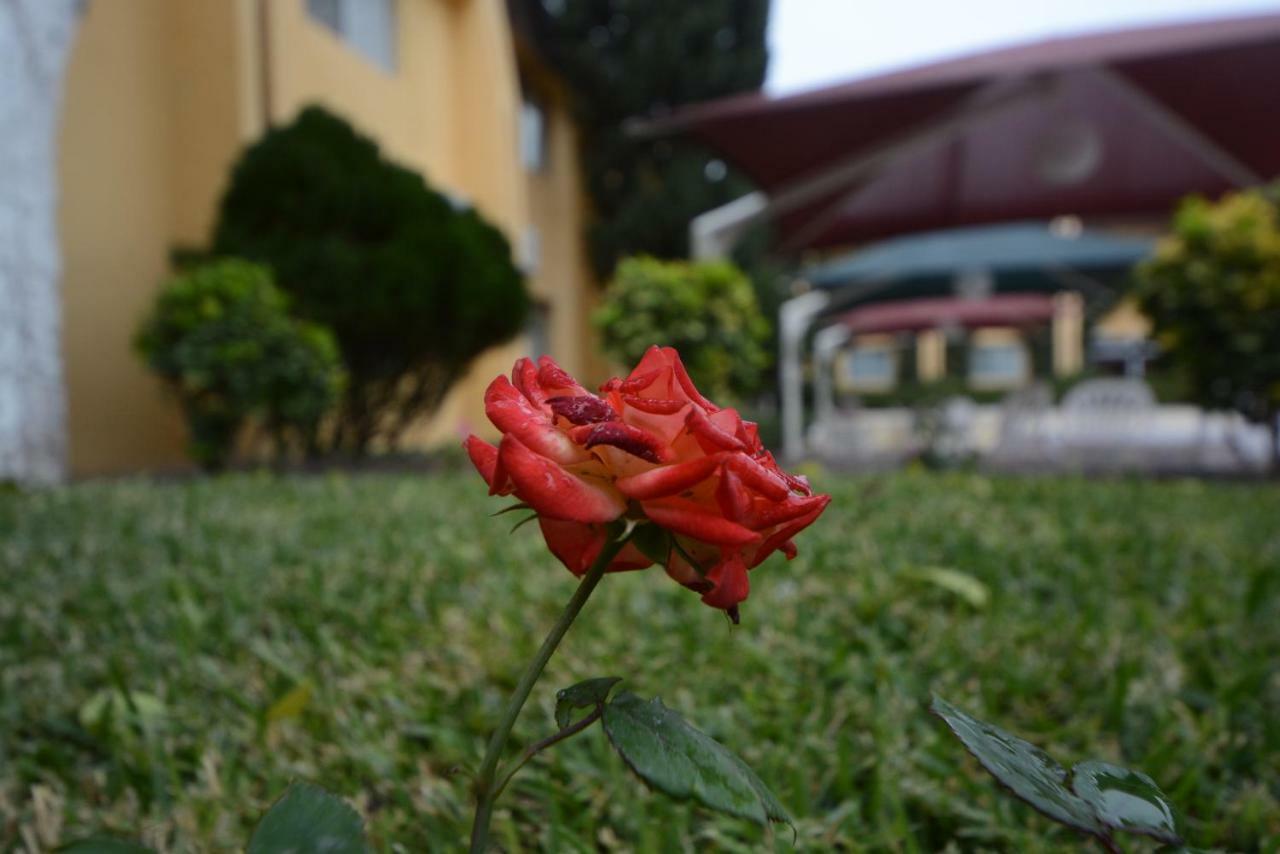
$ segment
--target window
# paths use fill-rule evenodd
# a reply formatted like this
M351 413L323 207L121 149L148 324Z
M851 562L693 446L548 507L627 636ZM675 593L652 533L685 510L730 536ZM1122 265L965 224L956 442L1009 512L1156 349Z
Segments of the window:
M541 172L547 167L547 154L546 147L547 127L545 109L531 94L525 93L521 104L519 118L519 142L521 162L527 172Z
M541 239L539 229L533 225L528 225L521 233L517 246L516 259L519 270L529 276L535 276L539 271L541 259Z
M527 354L535 360L540 356L550 354L551 309L549 305L543 302L536 302L531 306L524 333L528 343Z
M1025 382L1029 374L1028 354L1025 346L1019 341L1001 341L1003 342L976 343L970 348L969 377L973 385L986 388L1005 388L1019 386Z
M852 391L870 392L891 390L896 383L897 366L895 353L887 347L870 347L862 346L847 352L842 363L842 385Z
M358 52L387 71L394 71L396 66L396 44L397 38L396 15L396 0L307 0L307 8L311 16L334 32Z

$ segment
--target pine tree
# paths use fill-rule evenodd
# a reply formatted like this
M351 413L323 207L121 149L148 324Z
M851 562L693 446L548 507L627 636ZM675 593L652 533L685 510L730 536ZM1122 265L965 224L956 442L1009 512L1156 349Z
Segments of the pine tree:
M688 224L693 217L751 190L748 184L705 149L684 139L639 139L626 132L627 120L664 113L682 105L757 89L763 84L768 59L765 38L770 0L529 0L531 16L537 39L552 64L567 81L580 134L583 166L594 213L587 237L595 272L606 279L622 256L642 253L669 259L688 255Z

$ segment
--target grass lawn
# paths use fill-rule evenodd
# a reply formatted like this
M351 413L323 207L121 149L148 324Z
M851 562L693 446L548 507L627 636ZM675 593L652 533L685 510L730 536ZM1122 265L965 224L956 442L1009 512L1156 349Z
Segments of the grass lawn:
M905 474L875 479L816 479L836 497L827 515L799 539L801 556L789 565L777 557L757 570L739 628L655 571L607 577L557 655L516 728L521 744L550 733L554 689L589 676L619 674L637 694L656 695L746 758L798 819L798 838L667 801L632 778L596 728L535 760L500 801L494 836L508 851L800 851L1075 850L1079 839L1003 795L924 708L930 691L1039 744L1066 762L1098 757L1146 770L1186 813L1189 840L1197 847L1275 851L1280 841L1280 490L1273 485L1021 479ZM546 554L532 525L514 533L473 473L430 476L231 477L186 483L112 482L0 497L0 851L41 846L104 830L174 850L229 850L242 845L258 814L295 778L309 779L349 798L365 815L377 850L450 851L460 848L471 818L467 777L515 679L574 587L574 579ZM990 590L984 605L921 578L930 566L960 570ZM132 709L111 697L133 691Z

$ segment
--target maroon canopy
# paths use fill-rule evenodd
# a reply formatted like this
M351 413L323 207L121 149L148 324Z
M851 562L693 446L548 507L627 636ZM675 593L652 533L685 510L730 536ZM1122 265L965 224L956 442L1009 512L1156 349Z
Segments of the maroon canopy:
M1219 193L1231 187L1259 183L1280 174L1280 13L1056 39L965 57L777 99L756 93L692 106L642 126L647 133L688 132L722 154L765 190L785 248L796 249L852 243L897 233L1065 214L1104 218L1164 214L1187 192Z

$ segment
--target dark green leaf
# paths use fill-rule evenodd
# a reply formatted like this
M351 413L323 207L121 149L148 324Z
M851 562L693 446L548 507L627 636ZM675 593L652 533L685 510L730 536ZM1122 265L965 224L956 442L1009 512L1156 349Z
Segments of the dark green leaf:
M1065 770L1042 750L992 725L975 719L935 696L930 710L944 720L986 770L1017 796L1050 818L1082 831L1107 840L1114 829L1146 835L1170 845L1182 845L1173 808L1155 783L1145 774L1094 760L1079 763L1072 769L1069 789Z
M669 556L672 541L668 531L655 524L642 524L636 530L632 539L633 543L641 553L658 564L665 564Z
M1112 828L1146 835L1170 845L1182 844L1174 811L1164 795L1151 778L1143 773L1092 760L1077 764L1072 770L1072 789L1081 799L1089 804L1102 822Z
M1068 789L1066 770L1041 749L994 726L973 718L935 695L930 710L943 720L981 765L1015 795L1050 818L1082 831L1096 835L1106 835L1106 829L1100 822L1089 805Z
M772 793L746 764L720 744L690 725L677 713L667 708L657 699L647 702L629 692L622 692L605 706L603 722L610 741L633 771L652 787L674 798L695 800L712 809L765 824L772 820L792 824L790 816Z
M346 802L318 787L307 783L294 782L265 815L254 832L248 847L248 854L308 854L315 851L330 854L363 854L367 851L361 818Z
M152 849L135 842L102 836L72 841L56 849L61 854L155 854Z
M519 502L488 514L492 517L494 517L508 513L527 509L532 510L531 506L523 502Z
M591 708L604 703L613 687L622 680L618 677L599 677L582 681L557 692L554 716L558 726L563 729L570 725L573 710L583 708Z
M511 529L510 533L514 533L522 527L527 524L538 519L537 514L532 514L517 522Z

